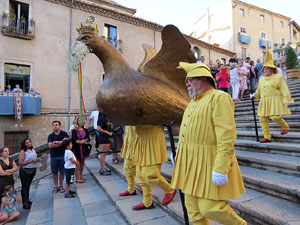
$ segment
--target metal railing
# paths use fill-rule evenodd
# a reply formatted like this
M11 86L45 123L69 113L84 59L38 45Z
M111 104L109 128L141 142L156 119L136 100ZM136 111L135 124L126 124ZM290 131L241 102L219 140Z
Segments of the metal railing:
M13 17L2 17L2 31L4 35L18 37L29 39L32 39L35 35L35 22Z

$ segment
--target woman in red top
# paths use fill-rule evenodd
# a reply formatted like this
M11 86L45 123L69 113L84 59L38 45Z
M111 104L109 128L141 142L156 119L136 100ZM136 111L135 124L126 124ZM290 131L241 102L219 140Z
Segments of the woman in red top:
M222 64L219 72L217 76L216 75L216 79L218 82L218 89L223 91L227 93L228 93L228 89L229 85L228 81L230 80L230 77L228 73L228 67L223 65Z

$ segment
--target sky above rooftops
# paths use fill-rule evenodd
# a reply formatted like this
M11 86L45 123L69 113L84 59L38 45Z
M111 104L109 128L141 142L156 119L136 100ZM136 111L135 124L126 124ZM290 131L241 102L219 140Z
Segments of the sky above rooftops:
M186 34L190 34L193 30L194 23L200 18L208 7L212 6L216 4L225 2L227 0L116 0L114 1L126 7L137 9L135 16L143 18L149 21L157 23L161 25L173 24L177 26L182 32ZM300 0L284 0L286 1L278 0L242 0L242 1L273 12L281 14L285 16L290 17L294 20L300 25L300 15L299 11L300 7Z

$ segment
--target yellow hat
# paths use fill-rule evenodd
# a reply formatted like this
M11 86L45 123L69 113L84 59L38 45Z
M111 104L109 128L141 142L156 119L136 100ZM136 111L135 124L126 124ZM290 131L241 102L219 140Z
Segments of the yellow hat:
M188 78L195 77L210 77L214 81L215 87L216 89L216 84L215 80L212 75L210 69L207 65L200 63L192 63L180 62L178 67L176 68L183 69L187 72L187 74L185 82Z
M271 52L269 51L268 50L265 56L265 59L263 67L261 70L262 73L264 69L264 67L274 68L275 70L276 75L277 73L277 69L273 62L273 57Z

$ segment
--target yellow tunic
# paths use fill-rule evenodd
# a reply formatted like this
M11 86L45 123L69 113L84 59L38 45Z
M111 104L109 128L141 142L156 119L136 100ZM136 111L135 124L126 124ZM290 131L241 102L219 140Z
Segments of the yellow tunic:
M234 118L234 105L230 96L224 92L212 89L194 98L189 104L184 113L179 135L179 140L174 170L173 169L172 187L180 189L185 193L194 196L214 200L225 200L238 198L240 194L245 192L244 186L237 160L234 153L234 145L236 137L236 128ZM212 172L213 170L223 174L227 174L229 180L226 184L219 186L215 185L212 181Z
M258 87L256 91L256 95L255 100L256 101L261 98L258 108L258 115L265 117L273 116L286 115L291 114L290 110L284 105L294 103L294 101L291 97L288 87L285 81L282 76L283 75L277 74L273 74L270 76L264 76L260 79Z
M167 161L166 144L165 133L164 135L163 127L159 126L147 125L140 125L136 127L136 137L134 149L134 164L140 166L147 166L159 164Z
M136 135L136 130L135 126L125 126L125 135L123 145L121 151L121 157L127 159L132 159L132 155L134 150L134 146Z

